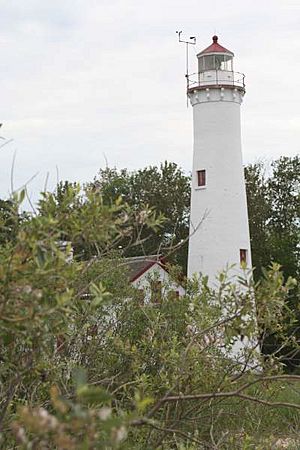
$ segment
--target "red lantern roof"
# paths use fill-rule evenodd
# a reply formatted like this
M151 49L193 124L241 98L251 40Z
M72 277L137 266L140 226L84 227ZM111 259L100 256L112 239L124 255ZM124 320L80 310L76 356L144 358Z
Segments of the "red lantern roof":
M219 43L218 45L218 36L214 35L212 39L213 40L213 44L212 44L208 47L202 51L196 56L198 56L209 53L226 53L231 55L234 56L234 53L220 45Z

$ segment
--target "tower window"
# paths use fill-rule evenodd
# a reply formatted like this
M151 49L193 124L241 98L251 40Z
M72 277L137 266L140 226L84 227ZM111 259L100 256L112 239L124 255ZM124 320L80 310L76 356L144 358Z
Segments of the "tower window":
M240 249L240 261L241 265L243 263L247 263L247 250L245 249Z
M198 186L205 186L206 184L206 170L198 170L197 172L197 176Z

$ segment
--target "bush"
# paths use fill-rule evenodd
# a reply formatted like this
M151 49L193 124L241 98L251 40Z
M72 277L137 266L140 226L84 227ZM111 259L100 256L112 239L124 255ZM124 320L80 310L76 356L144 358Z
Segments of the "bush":
M277 353L263 360L257 350L257 336L275 329L285 337L285 327L293 323L293 315L286 305L286 300L296 285L291 277L285 284L279 265L273 265L256 286L248 272L239 284L230 283L225 273L220 275L218 288L214 290L208 286L206 278L191 280L186 284L186 295L181 298L162 297L160 304L144 304L128 280L126 264L117 246L124 235L132 237L132 245L138 242L141 228L155 231L163 219L149 209L134 211L118 200L111 206L104 205L98 191L81 192L78 186L69 187L60 199L64 207L58 210L52 193L43 195L41 212L21 222L12 241L6 240L0 248L0 329L2 344L0 355L0 417L2 448L46 449L151 448L221 448L266 448L264 442L271 442L274 449L279 438L297 442L300 403L298 389L300 377L284 375L282 362ZM85 260L79 251L71 262L62 243L66 236L80 248L81 243L89 241L98 257ZM296 348L297 344L290 335L283 343ZM239 354L232 355L242 335L243 341ZM254 298L256 299L257 319L255 314ZM21 199L15 197L16 207Z

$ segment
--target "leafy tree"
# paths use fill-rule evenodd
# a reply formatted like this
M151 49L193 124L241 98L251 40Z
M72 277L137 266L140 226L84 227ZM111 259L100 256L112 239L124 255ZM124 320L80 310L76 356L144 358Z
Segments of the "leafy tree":
M252 259L252 263L255 268L254 276L257 280L260 279L263 273L263 268L269 266L271 262L271 252L268 239L268 224L271 213L271 208L268 196L268 190L266 182L265 168L262 162L260 162L245 167L245 175L249 221Z
M12 200L4 200L0 199L0 246L14 239L16 236L20 221L22 220L22 215L18 211L15 204Z
M272 209L272 213L269 220L271 253L272 259L278 261L282 266L285 274L297 277L300 277L300 157L296 156L292 158L284 157L272 162L272 174L268 181L268 187L269 201Z
M247 166L245 171L252 253L253 264L256 268L254 274L257 280L263 275L265 267L269 266L272 261L280 262L285 277L292 276L299 279L300 273L300 159L298 155L294 157L282 157L271 163L270 172L266 175L267 169L262 162ZM276 333L266 333L263 349L266 353L278 351L284 358L285 363L292 370L300 366L300 354L289 347L281 348L282 340L282 334ZM299 312L300 294L299 289L287 298L288 306L296 312L296 320L287 332L299 340L300 335L299 328L300 321Z
M82 260L90 260L92 257L110 253L112 249L121 251L123 242L128 241L133 246L137 247L141 241L143 234L143 239L147 239L161 227L162 217L156 217L156 211L145 205L142 209L132 208L120 198L116 197L109 202L105 201L103 195L91 185L87 185L82 189L78 183L70 183L66 181L60 183L54 193L43 193L38 205L39 216L45 218L54 217L57 222L61 224L60 232L57 238L61 241L67 241L71 242L76 257ZM134 217L135 228L130 225L130 220ZM119 233L114 233L118 227ZM109 239L115 234L115 239ZM113 225L110 224L114 220Z
M126 169L120 170L107 168L100 171L91 186L95 189L99 189L103 198L104 203L109 205L119 197L133 209L141 210L146 205L154 207L157 213L163 215L165 219L162 227L149 235L141 229L140 242L137 246L133 246L131 242L126 237L120 245L124 248L126 256L137 255L147 255L159 252L169 256L169 260L182 266L186 271L189 225L190 191L190 178L174 163L165 162L158 167L152 166L131 173Z
M256 268L255 274L257 279L261 276L263 267L268 267L271 261L275 261L281 264L286 277L291 276L299 277L300 273L300 159L298 155L294 157L282 157L272 162L270 174L266 175L267 168L260 162L246 167L245 171L251 240L253 264Z

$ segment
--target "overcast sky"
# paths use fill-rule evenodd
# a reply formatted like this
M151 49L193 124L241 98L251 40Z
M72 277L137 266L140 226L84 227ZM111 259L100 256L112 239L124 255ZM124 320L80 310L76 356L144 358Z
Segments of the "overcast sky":
M245 72L247 93L242 108L243 155L245 164L263 157L269 160L284 155L299 154L300 125L300 0L294 0L205 0L153 0L149 1L123 0L0 0L0 46L1 58L0 85L1 135L14 141L0 150L0 196L7 196L11 188L11 170L14 151L16 155L12 186L16 189L37 173L36 178L27 187L33 199L43 187L49 171L48 188L53 188L58 175L61 180L91 181L101 166L107 165L135 169L166 160L178 162L187 172L191 169L192 153L192 107L186 108L185 87L185 48L177 42L176 30L183 30L186 36L196 35L198 44L190 52L191 70L195 68L196 52L208 46L214 33L219 34L219 43L235 53L235 70Z

